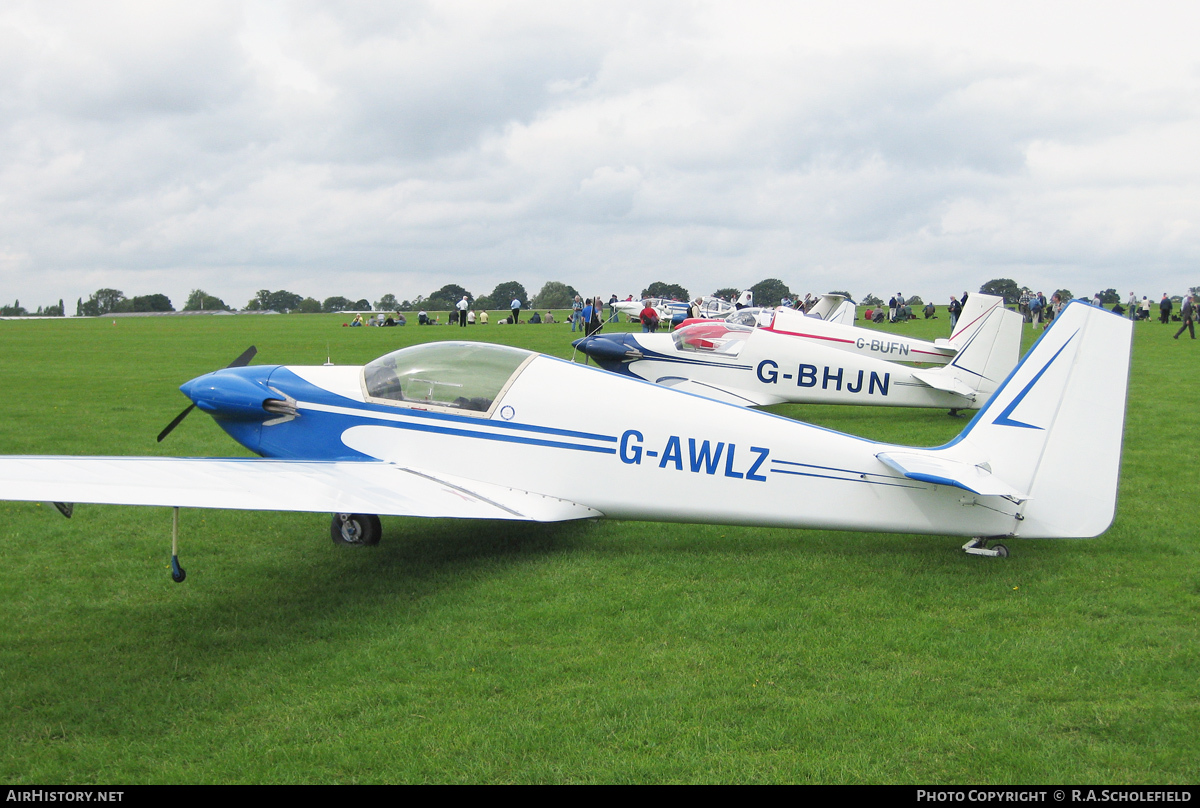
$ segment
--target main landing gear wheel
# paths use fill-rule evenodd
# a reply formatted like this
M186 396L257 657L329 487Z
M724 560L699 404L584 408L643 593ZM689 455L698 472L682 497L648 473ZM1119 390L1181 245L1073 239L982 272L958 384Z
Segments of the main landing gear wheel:
M1008 548L1003 544L996 544L989 549L986 545L995 539L985 537L973 539L962 546L962 550L968 554L1005 558L1009 556Z
M370 514L333 514L331 526L331 538L335 544L355 546L372 546L379 543L381 536L381 523L378 516Z

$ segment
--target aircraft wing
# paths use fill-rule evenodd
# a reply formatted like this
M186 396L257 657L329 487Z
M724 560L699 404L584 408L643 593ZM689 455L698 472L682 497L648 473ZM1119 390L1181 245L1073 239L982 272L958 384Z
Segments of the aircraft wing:
M1017 502L1028 500L1029 496L995 477L987 464L972 464L928 453L906 452L881 452L875 456L887 466L911 479L943 485L954 486L984 496L1001 496Z
M705 398L745 407L784 403L787 399L757 391L729 388L676 376L665 376L655 380L656 384L701 396Z
M297 461L251 458L241 459L138 457L9 456L0 458L0 500L112 504L250 510L345 513L430 517L498 519L549 522L603 516L599 511L576 503L534 493L378 461Z

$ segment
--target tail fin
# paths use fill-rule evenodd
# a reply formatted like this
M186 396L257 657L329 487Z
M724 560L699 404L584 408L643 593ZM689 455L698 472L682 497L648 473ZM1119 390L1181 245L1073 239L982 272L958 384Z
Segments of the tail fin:
M1012 535L1035 538L1092 537L1106 530L1114 518L1126 403L1132 336L1132 322L1099 308L1072 301L955 442L937 452L982 469L1023 494L1022 516Z
M980 293L976 293L968 298L956 323L952 334L948 342L949 346L960 350L972 337L975 332L983 325L989 314L996 310L1003 310L1003 298Z
M852 327L856 325L856 307L852 300L843 300L841 303L828 318L828 321Z
M942 367L913 371L913 376L931 387L964 396L975 407L982 406L1013 370L1019 360L1022 329L1022 317L996 304L988 308L980 320L964 331L966 335L958 345L958 352L950 363Z

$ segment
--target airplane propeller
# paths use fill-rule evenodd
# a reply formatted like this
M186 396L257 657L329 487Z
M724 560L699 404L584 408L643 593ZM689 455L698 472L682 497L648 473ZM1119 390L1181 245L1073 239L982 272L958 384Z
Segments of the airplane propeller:
M177 416L161 431L157 437L157 442L162 442L166 436L170 434L195 407L195 402L186 408ZM229 368L242 367L248 365L258 351L255 346L251 346L226 367Z

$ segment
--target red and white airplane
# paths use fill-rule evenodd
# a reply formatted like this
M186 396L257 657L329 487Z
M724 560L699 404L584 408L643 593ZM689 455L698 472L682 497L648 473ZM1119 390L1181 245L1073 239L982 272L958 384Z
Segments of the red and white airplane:
M700 322L665 334L597 334L573 343L605 369L744 407L789 402L978 409L1015 366L1019 356L1022 317L1003 308L1001 299L978 294L969 301L971 319L963 321L950 340L938 344L812 318L790 309L778 308L770 326L754 328L717 321ZM923 362L944 366L919 368L908 362Z

